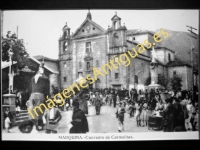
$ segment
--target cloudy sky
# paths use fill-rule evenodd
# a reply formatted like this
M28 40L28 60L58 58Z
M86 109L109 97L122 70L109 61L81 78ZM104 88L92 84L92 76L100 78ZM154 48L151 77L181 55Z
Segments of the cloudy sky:
M88 10L45 10L41 11L35 10L23 10L16 11L3 11L3 36L7 35L5 34L9 31L16 33L18 25L18 37L25 40L25 47L31 56L39 55L43 55L47 57L54 58L58 58L58 40L62 33L62 28L66 22L71 29L71 32L75 32L77 28L81 25L87 16ZM182 9L178 10L113 10L95 10L91 9L90 11L92 15L92 20L98 24L105 29L107 29L109 24L111 27L111 19L117 11L117 15L122 19L121 22L123 26L124 22L127 29L142 29L154 31L158 29L163 28L170 30L177 31L182 31L187 32L188 29L186 25L192 26L197 29L199 29L199 10L186 10ZM194 31L197 33L199 31Z

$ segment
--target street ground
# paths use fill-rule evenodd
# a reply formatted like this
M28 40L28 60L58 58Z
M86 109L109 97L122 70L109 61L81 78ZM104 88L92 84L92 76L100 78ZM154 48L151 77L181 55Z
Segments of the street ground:
M100 115L96 115L95 106L90 106L89 105L87 118L89 126L89 133L118 133L118 121L116 117L116 109L118 108L115 108L112 106L105 105L101 107L101 110ZM149 130L147 126L143 127L137 127L137 125L136 121L133 121L133 119L129 117L129 114L125 113L124 124L124 131L122 131L126 133L137 132L162 132L164 131L153 130ZM71 121L72 115L72 111L70 108L67 112L66 109L63 111L61 111L62 118L60 122L59 123L58 133L69 133L68 123ZM12 128L10 130L11 133L20 133L18 126L16 126ZM43 131L39 131L39 133L45 133L45 130L41 130ZM3 133L5 133L5 130L3 130Z
M101 110L100 115L96 115L95 107L93 106L89 106L89 110L88 111L89 113L87 117L88 122L89 126L89 133L118 133L118 121L115 114L116 110L117 109L112 106L109 106L105 105L101 107ZM132 121L132 118L129 118L129 114L125 113L124 124L124 131L122 132L163 132L161 131L149 130L148 127L137 127L136 121ZM62 111L61 110L62 118L59 124L58 133L69 133L69 129L67 124L71 121L72 114L72 110L71 109L67 111L66 110ZM10 130L11 133L20 133L18 126L16 126L12 128ZM45 130L41 130L43 131L38 131L41 133L45 133Z

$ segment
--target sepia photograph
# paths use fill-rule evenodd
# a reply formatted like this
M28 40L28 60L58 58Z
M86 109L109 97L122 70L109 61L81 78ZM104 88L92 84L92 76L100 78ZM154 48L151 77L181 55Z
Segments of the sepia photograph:
M4 10L0 12L1 18L1 106L2 141L16 140L64 141L120 141L126 140L199 139L199 112L198 108L199 76L199 9L143 9L139 10L129 9L71 9L69 10Z

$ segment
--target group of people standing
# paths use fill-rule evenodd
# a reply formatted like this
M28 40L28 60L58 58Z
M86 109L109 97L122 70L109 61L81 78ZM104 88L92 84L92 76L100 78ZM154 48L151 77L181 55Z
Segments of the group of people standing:
M161 123L157 125L157 122L155 122L155 126L159 126L160 124L160 130L161 128L164 132L183 131L192 131L199 130L195 127L197 127L198 119L198 98L192 100L192 99L189 92L187 91L172 91L167 94L165 98L161 97L161 92L157 89L155 90L151 89L149 93L146 89L145 94L141 94L141 92L137 93L138 92L134 89L133 88L130 92L131 97L125 97L120 103L120 109L122 110L122 114L125 114L124 109L129 115L131 119L132 117L132 121L136 121L138 127L150 126L149 121L151 117L158 117L158 119L163 121ZM123 123L124 119L119 117L118 120L120 119L119 124L119 129Z
M102 93L99 93L102 95L103 103L114 107L118 106L116 111L116 115L119 124L118 131L121 132L124 130L124 117L126 112L132 120L137 123L137 127L141 127L150 126L150 121L151 117L161 121L159 122L155 121L155 126L159 126L157 127L165 132L184 131L193 131L197 130L198 116L198 93L192 97L191 91L171 91L164 94L166 96L160 96L164 93L157 89L150 89L148 92L147 88L143 93L140 89L138 93L136 89L131 89L130 94L127 89L120 90L111 89L107 90L102 90Z

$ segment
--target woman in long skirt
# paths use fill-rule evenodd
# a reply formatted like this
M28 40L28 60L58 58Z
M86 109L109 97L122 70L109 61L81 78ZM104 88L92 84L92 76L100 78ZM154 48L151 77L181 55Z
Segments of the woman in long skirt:
M144 127L146 125L147 126L148 119L147 114L147 103L145 100L142 105L142 109L140 117L141 117L141 121L143 125L141 126Z
M139 100L138 102L136 102L135 106L136 110L136 114L135 114L138 128L140 125L141 127L141 116L140 118L141 111L141 107L142 109L141 104Z

